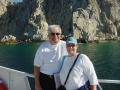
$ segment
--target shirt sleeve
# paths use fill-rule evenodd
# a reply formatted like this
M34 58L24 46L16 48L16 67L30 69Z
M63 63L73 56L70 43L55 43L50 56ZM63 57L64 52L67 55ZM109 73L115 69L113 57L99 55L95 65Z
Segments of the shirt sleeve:
M98 83L98 81L96 73L93 65L89 58L85 55L82 57L82 59L83 65L82 63L84 72L88 79L90 83L90 85L97 85Z
M57 74L59 74L63 66L64 60L66 56L64 56L60 58L59 63L60 67L59 67L57 72L54 73L54 75Z
M62 50L61 48L62 52L62 56L67 55L68 55L68 54L66 46L66 42L63 42L62 45Z
M43 63L43 56L42 47L40 46L37 51L35 55L34 62L34 66L40 67Z

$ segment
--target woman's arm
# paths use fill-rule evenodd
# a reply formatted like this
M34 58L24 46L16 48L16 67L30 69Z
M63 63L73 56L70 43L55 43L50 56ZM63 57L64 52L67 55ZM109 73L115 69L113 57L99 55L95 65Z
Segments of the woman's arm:
M90 85L90 90L98 90L96 88L98 87L95 85Z

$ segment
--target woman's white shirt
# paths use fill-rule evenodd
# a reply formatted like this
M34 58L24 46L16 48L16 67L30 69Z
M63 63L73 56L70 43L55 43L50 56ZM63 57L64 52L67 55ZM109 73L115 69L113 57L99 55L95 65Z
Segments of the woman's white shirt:
M97 85L98 83L97 77L92 63L88 57L84 54L80 54L80 56L79 56L77 61L70 74L67 82L66 85L65 84L67 90L75 90L81 87L82 86L89 80L91 86L92 85ZM63 64L62 68L60 72L60 76L61 84L63 85L65 81L69 71L73 63L76 58L76 56L71 56L73 57L66 56L66 57Z

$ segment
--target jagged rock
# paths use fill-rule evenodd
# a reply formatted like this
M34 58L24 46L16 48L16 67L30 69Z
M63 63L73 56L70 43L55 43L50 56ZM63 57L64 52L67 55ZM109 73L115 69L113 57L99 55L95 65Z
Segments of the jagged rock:
M39 7L35 9L35 13L34 11L33 14L32 13L30 20L29 18L28 24L25 29L24 34L26 38L30 38L32 40L37 41L42 40L46 40L47 38L47 33L48 25L46 21L46 19L44 13L44 9L43 11L41 7L40 9L40 3L38 3L38 5Z
M120 36L120 22L118 23L117 24L118 36Z
M83 38L81 39L87 40L89 41L98 39L98 40L115 39L116 39L117 35L118 36L120 35L118 34L120 30L118 29L119 27L118 23L115 23L119 21L120 20L116 20L119 18L119 12L118 12L120 8L118 3L120 3L119 1L115 1L115 2L111 0L101 0L103 1L95 0L89 0L87 3L87 0L80 0L82 1L74 0L74 2L77 1L76 2L76 4L74 5L75 7L75 12L73 14L73 35L78 38ZM87 23L85 22L89 22L89 24ZM89 26L90 24L90 28ZM116 26L117 24L117 28ZM83 31L83 35L82 33ZM100 33L101 31L101 35ZM79 4L80 3L82 4ZM76 5L78 5L76 6L75 6ZM86 24L83 24L84 23Z
M101 10L102 11L100 15L101 17L101 21L103 24L101 31L103 31L106 36L106 39L109 39L107 38L112 39L118 37L120 34L119 35L119 30L118 26L120 19L120 14L119 16L120 12L118 12L120 9L120 1L114 0L116 1L110 0L102 0L100 1L98 0L98 3Z
M64 35L70 35L68 34L72 33L72 15L73 17L72 10L72 0L44 0L44 7L46 15L46 20L48 23L49 24L58 24L62 27L62 31Z
M6 11L7 13L7 9L6 5L7 7L7 2L3 1L5 2L1 1L0 4L0 18L2 14L3 15Z
M11 35L5 35L1 40L1 42L16 42L16 37L15 37Z
M79 9L79 10L73 13L73 27L74 31L73 32L74 37L78 38L76 39L81 39L89 41L93 41L94 39L94 37L96 33L97 22L93 19L89 19L89 13L86 11L82 9Z
M17 40L32 41L47 40L47 29L48 25L53 24L59 24L62 28L63 36L66 37L72 34L73 36L86 42L88 41L112 39L119 39L120 33L120 1L118 0L68 0L24 0L23 2L17 3L8 2L7 0L0 0L0 41L6 35L11 35L15 36Z

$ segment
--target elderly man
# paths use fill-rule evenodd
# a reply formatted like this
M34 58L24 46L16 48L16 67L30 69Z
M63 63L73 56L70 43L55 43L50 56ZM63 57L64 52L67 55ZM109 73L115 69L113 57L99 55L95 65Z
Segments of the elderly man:
M34 67L35 83L35 90L54 90L56 89L55 84L55 82L53 74L59 70L60 66L60 60L59 62L60 57L61 57L66 54L67 54L66 45L67 44L63 41L59 39L61 39L61 34L62 32L60 26L56 25L50 25L48 28L48 36L49 40L43 43L38 49L35 56L34 63Z

